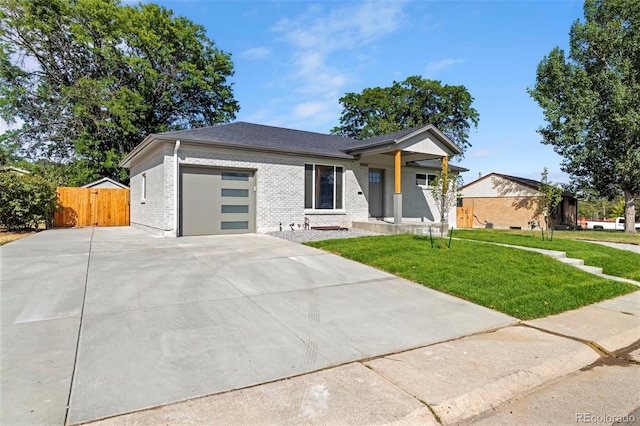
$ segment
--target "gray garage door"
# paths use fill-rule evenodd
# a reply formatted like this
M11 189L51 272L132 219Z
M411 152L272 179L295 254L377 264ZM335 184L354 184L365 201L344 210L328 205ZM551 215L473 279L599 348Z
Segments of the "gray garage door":
M180 218L181 236L202 235L248 233L255 231L255 210L254 171L231 169L216 169L200 167L180 167L181 187Z

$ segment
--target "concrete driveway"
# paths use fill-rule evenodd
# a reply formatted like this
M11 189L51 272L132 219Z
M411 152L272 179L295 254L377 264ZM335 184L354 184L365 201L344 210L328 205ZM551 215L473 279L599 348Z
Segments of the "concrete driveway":
M397 352L514 323L515 319L322 251L264 235L158 238L139 230L124 227L50 230L0 247L1 295L1 424L74 424L263 383L357 360Z

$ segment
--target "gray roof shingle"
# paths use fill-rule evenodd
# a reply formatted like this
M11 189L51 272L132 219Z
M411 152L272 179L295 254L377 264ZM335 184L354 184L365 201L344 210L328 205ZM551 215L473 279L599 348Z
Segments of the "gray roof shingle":
M355 157L343 151L355 145L361 145L362 141L331 135L243 122L235 122L233 123L201 128L153 134L156 139L189 141L210 144L221 144L238 147L255 148L304 154L304 153L351 159Z

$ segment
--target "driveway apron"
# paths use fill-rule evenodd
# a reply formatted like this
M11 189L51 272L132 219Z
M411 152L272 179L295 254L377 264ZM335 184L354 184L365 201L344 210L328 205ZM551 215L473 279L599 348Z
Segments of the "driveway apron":
M349 260L305 246L264 235L248 235L159 238L130 227L51 230L0 247L2 328L1 343L2 392L0 424L74 424L281 379L357 360L402 351L507 325L515 319Z

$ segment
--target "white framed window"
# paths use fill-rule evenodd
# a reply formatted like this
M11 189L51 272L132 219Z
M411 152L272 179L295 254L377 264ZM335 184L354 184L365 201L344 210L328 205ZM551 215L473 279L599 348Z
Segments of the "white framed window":
M322 210L342 210L344 207L344 167L338 166L314 164L305 164L305 209Z
M141 201L143 204L146 200L147 192L147 182L146 173L142 173L141 178L142 176L141 187Z
M436 179L436 175L434 174L427 174L417 173L416 176L416 185L419 186L427 186L431 185L434 180Z

